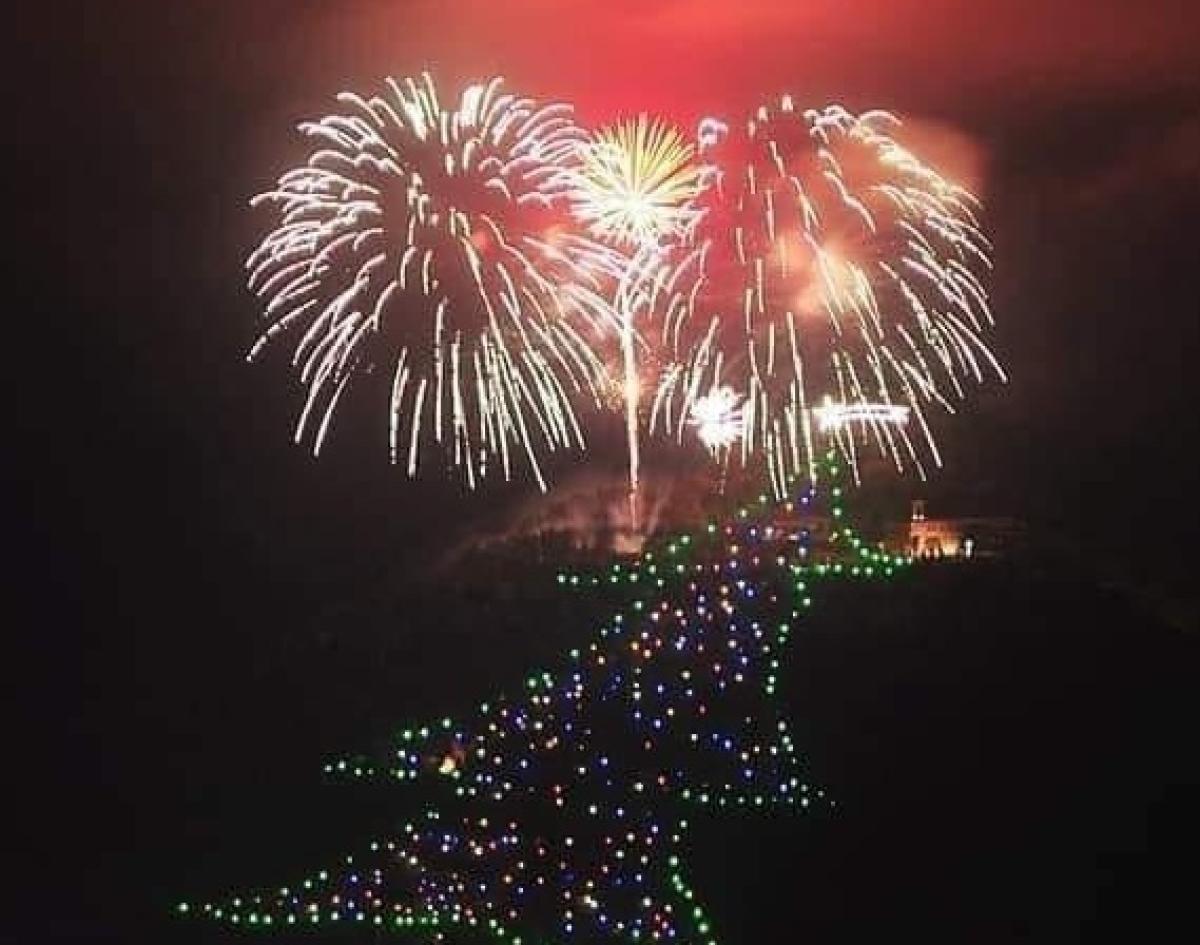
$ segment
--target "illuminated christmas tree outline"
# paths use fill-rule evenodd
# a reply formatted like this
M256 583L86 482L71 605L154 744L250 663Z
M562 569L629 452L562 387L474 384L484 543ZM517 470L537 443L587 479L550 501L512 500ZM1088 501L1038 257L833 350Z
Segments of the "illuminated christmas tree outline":
M808 784L777 700L780 660L796 624L811 604L810 583L827 576L885 577L908 562L865 544L844 521L838 457L826 455L829 546L814 550L811 533L771 523L780 506L762 496L756 508L740 508L725 524L710 523L697 535L679 535L604 573L558 573L564 587L617 589L622 605L586 648L570 650L563 671L531 673L520 696L484 703L469 724L448 719L403 730L385 758L345 757L325 765L334 777L379 778L428 786L434 796L397 833L289 886L197 906L182 902L177 909L240 927L357 926L414 934L420 942L490 940L522 945L578 940L716 944L709 919L684 875L688 811L812 806L824 793ZM814 511L823 492L806 485L785 503L788 512Z

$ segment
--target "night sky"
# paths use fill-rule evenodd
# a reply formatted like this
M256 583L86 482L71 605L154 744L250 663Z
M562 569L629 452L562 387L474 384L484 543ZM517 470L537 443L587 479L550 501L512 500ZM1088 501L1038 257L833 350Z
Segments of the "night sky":
M889 108L984 197L995 248L995 345L1013 381L976 399L945 435L947 470L924 491L956 510L1015 514L1159 607L1194 621L1195 464L1193 460L1200 357L1197 227L1200 187L1200 6L1187 2L912 0L574 3L543 0L324 3L254 0L243 4L33 4L10 35L17 40L6 151L18 164L10 178L9 244L21 254L6 294L16 433L7 447L18 507L10 542L23 618L8 630L39 671L25 675L39 720L28 740L57 766L86 742L78 763L105 770L99 734L128 750L140 737L118 721L123 710L156 689L147 678L214 645L236 661L262 625L309 627L348 608L417 558L452 546L527 494L520 486L469 498L438 482L412 484L386 463L375 425L351 409L320 464L290 443L291 422L302 398L281 356L250 368L242 358L256 334L256 303L244 289L242 261L265 222L246 201L305 153L295 123L328 110L335 92L430 68L443 85L498 74L533 94L575 102L588 123L649 109L690 125L707 113L737 113L785 90L802 103Z
M29 43L21 88L18 207L23 243L37 250L15 284L18 331L34 337L23 423L35 434L39 519L62 522L68 535L116 538L128 555L165 541L172 555L221 556L244 554L249 568L359 553L331 545L343 531L361 550L364 527L391 542L440 489L410 485L380 463L374 427L346 422L320 468L289 446L290 421L301 399L280 357L250 369L241 358L255 334L257 309L243 286L241 262L266 220L250 211L246 200L305 153L295 122L324 112L340 88L370 88L381 76L433 69L445 84L495 73L536 94L573 101L588 122L649 108L689 125L705 113L735 113L785 89L804 102L888 108L904 115L927 150L983 194L995 244L996 347L1013 377L1010 387L982 395L947 432L948 470L928 490L972 511L1012 511L1118 551L1166 542L1182 549L1194 525L1189 456L1198 346L1194 222L1200 203L1199 18L1187 3L1005 3L993 7L944 2L858 4L852 18L836 3L570 3L571 16L553 15L556 3L255 3L232 15L194 8L63 13L49 24L54 43ZM454 505L459 524L505 499L495 495ZM172 537L172 517L185 516L199 532L183 545Z

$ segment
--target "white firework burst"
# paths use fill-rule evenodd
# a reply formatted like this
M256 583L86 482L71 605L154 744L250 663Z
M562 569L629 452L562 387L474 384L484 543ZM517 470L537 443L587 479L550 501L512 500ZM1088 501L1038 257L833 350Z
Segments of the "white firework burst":
M565 104L543 104L502 91L502 79L466 87L452 107L444 106L430 76L387 82L385 90L369 99L348 91L337 97L344 110L299 126L314 148L303 165L282 174L275 186L252 201L275 210L275 225L248 258L249 286L264 301L267 326L248 355L253 360L279 335L293 338L293 362L308 393L294 433L319 453L341 401L354 380L379 368L391 376L387 426L391 457L415 476L425 452L439 448L472 489L492 465L509 478L519 456L540 487L546 489L541 454L585 445L574 403L579 396L594 399L602 368L583 327L564 306L561 283L595 279L563 231L549 180L573 160L586 137Z

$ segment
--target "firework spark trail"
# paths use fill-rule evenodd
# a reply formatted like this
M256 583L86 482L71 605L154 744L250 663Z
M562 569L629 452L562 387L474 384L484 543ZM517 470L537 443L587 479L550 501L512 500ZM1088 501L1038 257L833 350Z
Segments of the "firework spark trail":
M928 461L942 465L931 423L931 410L951 412L970 387L1007 376L983 338L993 322L981 275L990 269L990 245L980 228L975 197L949 182L898 143L891 133L899 121L878 110L856 116L838 106L800 112L785 95L775 107L762 107L737 131L711 119L701 124L698 137L706 187L699 201L703 212L688 231L704 272L686 313L680 368L665 376L650 423L681 436L695 400L730 382L744 393L741 461L761 455L777 493L793 475L814 476L814 404L825 397L848 407L879 407L851 413L858 425L841 424L829 432L859 477L859 443L871 442L901 470L910 465L924 478ZM899 408L916 420L917 440L898 422Z
M582 305L610 324L619 341L629 470L630 525L632 533L639 533L640 401L643 386L651 382L641 350L662 354L662 347L648 341L640 328L661 314L664 339L685 305L680 273L687 271L695 254L684 252L681 260L670 258L669 248L686 244L691 229L700 215L693 202L700 190L701 170L693 161L693 148L674 127L643 115L602 129L580 148L579 158L555 178L555 190L569 200L575 220L582 225L595 245L594 253L604 256L610 280L602 290L584 289Z
M606 244L634 248L683 239L700 215L692 203L699 189L701 170L693 161L694 149L674 127L641 114L637 119L626 121L601 129L582 149L581 159L559 178L560 185L572 203L576 219L596 238Z
M276 210L276 224L247 259L250 288L264 301L266 326L247 357L253 360L281 335L295 336L293 362L308 393L294 433L298 443L311 436L314 453L320 452L342 397L355 379L379 369L391 374L388 437L392 459L415 477L428 449L440 449L472 489L495 462L508 479L518 453L541 488L546 489L541 454L585 445L573 402L597 399L603 368L576 313L565 310L560 284L593 284L592 261L553 231L558 215L551 177L573 161L585 136L564 104L543 105L502 91L500 78L465 88L454 107L444 107L428 74L420 79L387 80L385 92L367 99L349 91L338 96L343 111L299 126L314 144L306 163L281 175L275 187L251 201Z

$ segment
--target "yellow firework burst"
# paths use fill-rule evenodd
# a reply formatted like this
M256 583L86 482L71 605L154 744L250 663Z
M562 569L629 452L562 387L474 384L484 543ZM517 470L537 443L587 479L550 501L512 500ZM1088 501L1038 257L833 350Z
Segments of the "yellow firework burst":
M693 204L701 185L700 169L693 161L693 148L675 127L644 115L600 129L582 148L581 161L567 174L566 187L576 218L598 239L612 244L636 247L654 245L686 235L698 213Z

